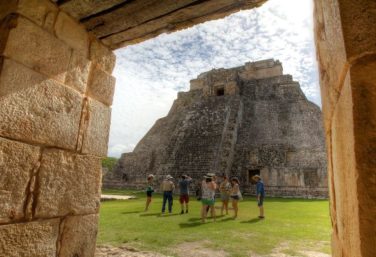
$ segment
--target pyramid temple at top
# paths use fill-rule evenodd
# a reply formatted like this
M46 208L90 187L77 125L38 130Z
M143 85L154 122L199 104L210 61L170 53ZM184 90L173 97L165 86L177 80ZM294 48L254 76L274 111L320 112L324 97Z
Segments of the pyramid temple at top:
M190 91L180 92L167 116L158 120L137 145L132 153L123 153L111 179L104 179L104 185L141 188L145 185L147 174L154 174L159 182L165 175L169 174L178 180L183 173L191 176L196 182L201 181L203 175L210 172L220 175L225 174L238 177L245 192L253 193L252 176L259 173L264 181L267 194L274 196L313 197L326 197L328 193L325 146L321 111L319 107L307 100L298 82L294 81L291 75L283 75L283 68L279 61L271 59L247 63L243 66L229 69L215 69L201 74L190 82Z

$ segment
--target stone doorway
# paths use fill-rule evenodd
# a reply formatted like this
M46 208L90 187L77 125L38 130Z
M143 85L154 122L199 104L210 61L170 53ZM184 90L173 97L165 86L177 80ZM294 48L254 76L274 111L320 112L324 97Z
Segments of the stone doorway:
M249 169L247 175L247 182L251 184L255 184L254 180L251 178L256 175L260 175L260 170L262 169L258 168L256 169Z

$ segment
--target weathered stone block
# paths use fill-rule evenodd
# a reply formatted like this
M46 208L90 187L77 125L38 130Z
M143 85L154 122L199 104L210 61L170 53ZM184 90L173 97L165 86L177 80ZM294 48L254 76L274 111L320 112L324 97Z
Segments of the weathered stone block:
M53 11L46 13L45 21L43 25L43 28L51 33L54 33L54 26L58 13L59 12L51 12Z
M351 66L350 71L353 104L354 121L355 153L357 171L357 196L359 203L359 225L361 245L361 250L362 256L376 256L376 241L376 229L375 225L376 217L376 184L376 106L376 55L366 56L358 60Z
M89 39L88 34L84 26L80 24L63 12L59 12L55 26L55 32L58 38L60 39L73 48L77 50L86 57L88 56L89 44Z
M115 78L97 67L93 67L92 71L91 72L91 76L88 87L87 94L89 96L103 103L108 106L112 105L113 98L115 86Z
M77 52L79 51L74 50L72 56L66 76L65 84L74 88L82 93L84 93L86 90L91 64L91 62L85 57L79 53Z
M350 77L348 74L342 89L341 96L336 107L332 123L332 144L333 175L335 191L335 204L338 233L339 239L342 244L346 242L346 249L345 256L361 256L360 252L359 229L359 221L357 189L356 183L357 179L357 171L355 158L354 145L353 114L353 106Z
M69 88L58 84L55 80L49 79L38 73L33 71L26 67L9 59L5 59L1 75L0 86L0 125L0 135L5 137L12 138L28 142L38 143L53 146L70 149L75 149L77 141L79 124L81 113L82 98L80 94Z
M30 145L24 144L18 142L0 138L0 185L0 223L4 223L21 219L24 217L24 205L27 198L27 187L31 177L34 168L38 161L39 155L39 147L35 147Z
M370 52L376 53L376 15L376 2L368 0L338 0L340 12L346 51L348 60L350 60Z
M58 11L59 11L57 6L53 4L50 0L20 0L18 4L17 12L33 21L37 24L42 27L44 25L46 17L50 14L54 13L55 18Z
M57 39L52 35L26 19L21 17L17 18L17 27L11 30L8 39L4 52L4 55L24 64L30 68L45 74L59 81L64 82L65 78L65 74L68 68L71 53L71 49L64 43Z
M0 226L0 250L1 256L12 257L47 257L56 256L56 242L58 237L60 219L52 219L50 220L33 222Z
M116 57L114 53L107 47L105 46L95 38L92 38L90 45L90 59L98 65L103 70L110 74L111 74L114 68L116 61Z
M0 19L4 19L3 18L11 13L13 13L17 8L17 1L8 1L7 3L3 2L0 5Z
M10 59L6 58L2 58L1 76L0 85L0 97L2 97L15 93L19 92L28 88L42 83L46 78L46 77Z
M323 111L325 121L325 125L327 132L330 128L330 121L334 108L338 99L341 85L345 75L346 70L347 60L343 33L342 29L341 18L338 1L331 1L319 0L315 2L315 33L317 53L317 57L320 69L320 81Z
M63 216L70 214L90 214L97 213L99 209L100 197L101 171L101 163L100 158L86 155L80 155L56 149L50 149L44 151L38 176L39 185L36 202L35 218L45 218Z
M106 156L107 154L110 124L111 122L111 109L104 105L99 102L89 98L88 109L88 124L87 129L84 135L82 150L83 153L91 154L99 156Z
M106 10L118 4L123 3L123 0L108 0L104 1L92 0L84 0L86 1L78 0L69 0L71 1L66 1L61 5L60 6L61 9L66 12L71 14L72 16L78 20L99 12Z
M96 238L98 230L97 225L99 216L96 214L91 215L79 216L69 216L64 219L62 233L60 242L61 246L59 253L59 257L70 257L75 256L86 257L90 257L94 256L96 243Z

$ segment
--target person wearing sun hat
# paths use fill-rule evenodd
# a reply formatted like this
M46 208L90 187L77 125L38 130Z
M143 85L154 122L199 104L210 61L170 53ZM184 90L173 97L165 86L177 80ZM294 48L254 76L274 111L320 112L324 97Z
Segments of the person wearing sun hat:
M173 197L173 192L175 188L175 186L172 180L174 178L170 175L167 175L165 179L162 183L161 186L161 190L163 193L162 213L163 215L165 212L165 208L167 201L168 203L168 209L169 213L172 213Z
M148 211L149 206L152 200L152 195L154 191L153 186L153 182L154 176L153 174L149 174L147 177L147 182L148 184L146 189L146 193L147 199L146 201L145 212Z
M264 184L260 176L259 175L255 175L251 178L256 182L256 195L259 209L260 213L259 218L262 219L264 218L264 211L263 204L265 196Z

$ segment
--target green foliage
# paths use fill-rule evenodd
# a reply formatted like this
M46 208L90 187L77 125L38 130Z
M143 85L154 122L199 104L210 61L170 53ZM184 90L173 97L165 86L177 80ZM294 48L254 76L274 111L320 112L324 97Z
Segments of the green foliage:
M218 217L215 223L210 219L203 225L200 221L200 212L201 204L192 197L191 198L189 214L180 215L180 206L177 196L174 196L173 214L160 216L162 199L159 194L154 195L149 212L143 212L145 203L145 193L117 190L107 190L103 193L120 194L135 194L138 198L133 200L121 201L107 201L102 203L100 214L100 225L98 243L103 244L121 245L125 243L138 249L158 252L176 257L175 249L181 244L188 242L205 242L205 246L212 249L223 249L231 256L249 256L249 252L263 256L267 256L276 251L280 253L291 253L295 256L301 256L302 250L330 253L330 225L328 200L285 199L277 198L266 198L265 203L265 209L266 219L262 220L257 219L258 211L255 199L247 197L239 203L239 215L237 220L231 219L232 211L229 215ZM220 202L217 198L216 206L220 207ZM216 209L218 216L221 210Z
M108 169L110 173L111 172L112 172L114 167L116 164L118 160L118 158L112 157L107 157L102 160L102 166Z

